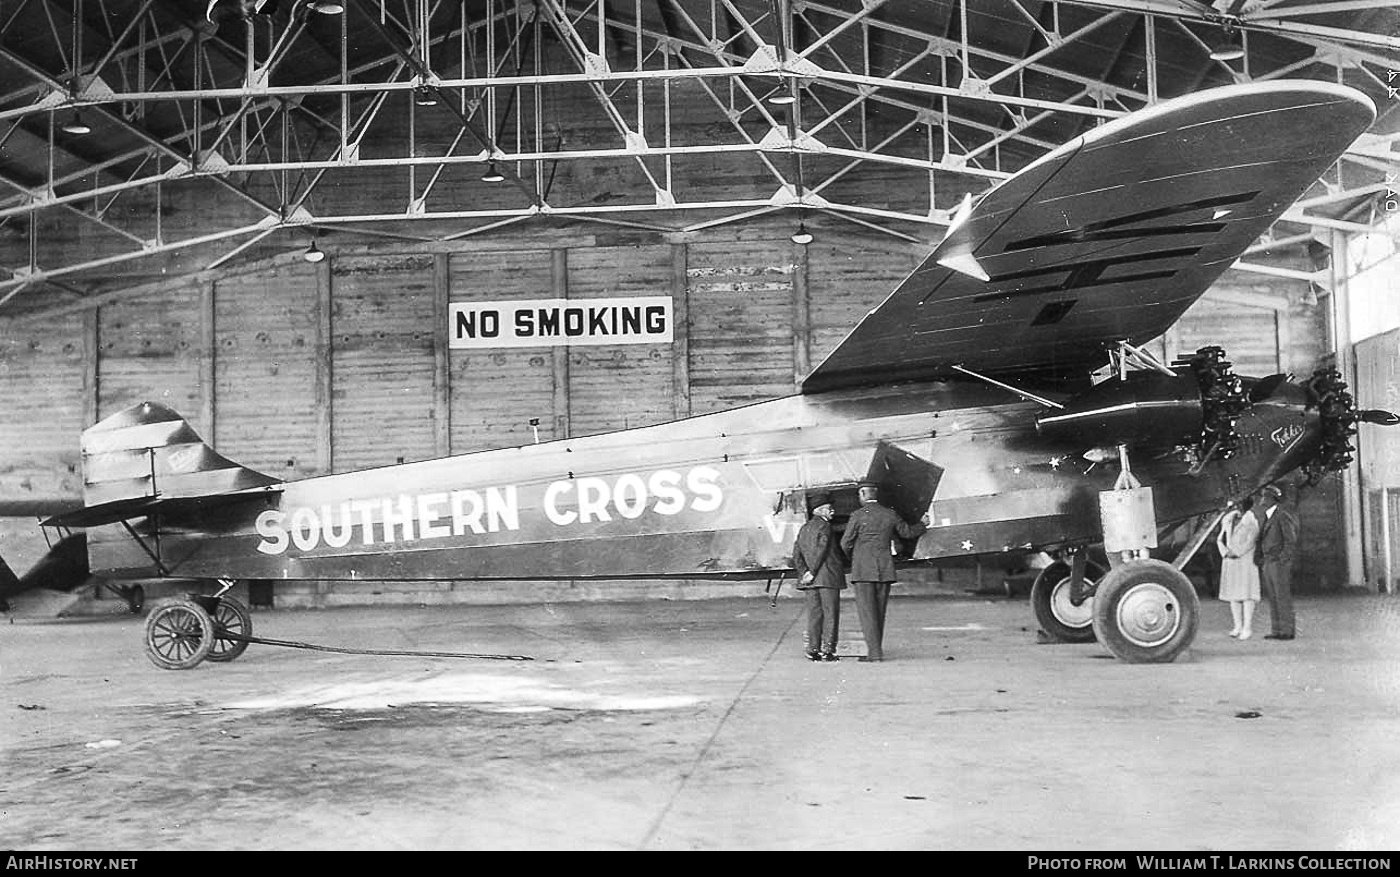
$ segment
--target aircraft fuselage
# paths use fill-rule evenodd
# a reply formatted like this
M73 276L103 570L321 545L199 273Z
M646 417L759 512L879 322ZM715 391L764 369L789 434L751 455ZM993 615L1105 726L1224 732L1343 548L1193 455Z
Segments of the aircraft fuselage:
M196 578L357 580L546 579L651 577L759 576L789 568L793 540L805 517L805 490L834 490L839 521L855 506L854 486L866 477L882 444L904 451L934 497L927 507L932 526L906 556L916 561L1099 541L1098 492L1112 487L1119 471L1117 460L1092 462L1084 438L1042 438L1033 424L1041 408L988 385L951 381L790 397L660 425L289 482L190 513L154 515L136 528L171 576ZM1239 420L1242 448L1233 458L1193 469L1194 459L1175 451L1132 452L1132 472L1153 491L1157 520L1163 524L1223 506L1289 470L1316 447L1316 419L1301 388L1286 384ZM93 572L122 578L153 575L151 557L120 528L102 527L89 534ZM881 498L899 507L899 485Z

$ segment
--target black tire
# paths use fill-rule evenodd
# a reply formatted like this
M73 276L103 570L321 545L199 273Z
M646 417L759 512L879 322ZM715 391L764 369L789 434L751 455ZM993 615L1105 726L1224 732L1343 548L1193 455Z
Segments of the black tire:
M142 611L145 604L145 594L143 586L139 585L135 585L126 589L123 595L127 603L130 614L139 615Z
M1191 581L1171 564L1158 560L1144 559L1127 562L1109 571L1099 582L1094 601L1093 626L1097 637L1117 658L1130 663L1170 663L1192 643L1197 632L1200 610L1198 597Z
M1074 606L1070 599L1071 567L1067 561L1057 561L1041 571L1032 585L1030 599L1037 622L1048 637L1057 642L1078 643L1092 642L1095 637L1093 622L1093 597L1086 600L1079 606ZM1086 581L1091 585L1102 576L1103 568L1092 561L1087 561L1085 570Z
M244 640L230 638L225 635L230 632L242 636L251 636L253 627L250 611L240 601L228 596L222 596L214 611L210 613L214 626L214 643L206 658L213 662L230 662L245 652L249 644Z
M163 669L181 670L194 668L209 654L214 642L214 624L207 612L197 604L183 599L160 602L147 617L145 628L145 647L148 658L157 666Z

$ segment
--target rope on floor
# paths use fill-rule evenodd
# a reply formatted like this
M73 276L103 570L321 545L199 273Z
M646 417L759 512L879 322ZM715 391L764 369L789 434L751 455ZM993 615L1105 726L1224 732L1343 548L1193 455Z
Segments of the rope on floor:
M242 635L229 631L224 631L219 634L219 638L248 643L343 654L391 656L430 657L514 661L533 661L534 657L520 655L442 652L366 649L357 649L326 646L294 641L276 640Z

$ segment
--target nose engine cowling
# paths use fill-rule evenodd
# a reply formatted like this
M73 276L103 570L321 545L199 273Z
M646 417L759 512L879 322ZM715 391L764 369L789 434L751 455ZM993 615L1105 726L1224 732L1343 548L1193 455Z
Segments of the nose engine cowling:
M1363 422L1392 427L1400 422L1400 418L1390 412L1377 409L1357 409L1354 400L1340 374L1335 368L1318 369L1304 385L1308 395L1308 407L1317 409L1321 432L1318 450L1302 467L1309 484L1315 484L1329 472L1345 470L1353 462L1355 449L1351 442L1358 430L1357 424Z

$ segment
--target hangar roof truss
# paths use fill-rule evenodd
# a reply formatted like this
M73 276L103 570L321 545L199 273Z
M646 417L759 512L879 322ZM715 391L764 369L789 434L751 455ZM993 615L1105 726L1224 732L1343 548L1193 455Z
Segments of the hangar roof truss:
M344 0L344 14L322 14L310 0L213 0L205 10L182 0L15 0L0 23L0 317L74 306L157 277L188 276L306 246L308 238L409 240L433 246L530 222L591 223L679 235L784 211L848 222L921 245L940 236L956 205L1096 124L1167 98L1230 82L1299 77L1345 82L1370 94L1382 112L1376 124L1257 248L1304 244L1316 230L1364 231L1395 196L1400 60L1400 3L1393 0L937 0ZM1212 60L1211 48L1232 36L1245 52L1238 61ZM488 165L504 174L505 186L479 179Z

